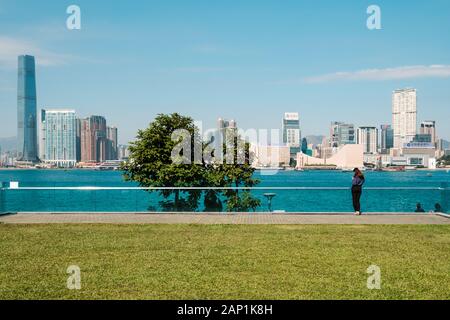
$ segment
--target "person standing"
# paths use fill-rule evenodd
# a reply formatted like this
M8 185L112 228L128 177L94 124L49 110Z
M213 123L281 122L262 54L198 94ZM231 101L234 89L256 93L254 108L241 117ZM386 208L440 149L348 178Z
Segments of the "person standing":
M353 169L354 174L352 182L352 186L351 190L352 194L353 206L355 213L355 215L361 215L361 209L360 200L362 193L362 188L365 181L365 178L362 172L357 168Z

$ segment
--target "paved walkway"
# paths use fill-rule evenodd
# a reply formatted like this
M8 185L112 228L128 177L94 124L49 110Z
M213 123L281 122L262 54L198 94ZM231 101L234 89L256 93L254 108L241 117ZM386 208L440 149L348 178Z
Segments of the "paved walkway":
M60 223L103 223L126 224L243 224L450 224L450 218L432 214L392 214L386 213L370 214L359 216L355 216L351 214L341 214L321 213L307 214L303 213L299 214L168 214L110 213L65 213L61 214L57 213L21 213L17 214L0 216L0 223L15 224L37 224Z

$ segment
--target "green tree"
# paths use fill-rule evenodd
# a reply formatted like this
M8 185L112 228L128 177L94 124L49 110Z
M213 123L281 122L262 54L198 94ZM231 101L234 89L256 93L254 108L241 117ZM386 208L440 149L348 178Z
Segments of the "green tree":
M236 187L251 187L260 182L253 177L254 170L251 166L251 157L249 145L236 135L232 135L228 143L229 148L224 144L224 157L228 161L205 161L202 156L206 148L212 155L222 151L211 148L211 142L205 143L200 137L198 129L191 118L174 113L170 115L159 114L147 129L138 131L137 138L130 146L130 156L128 161L122 165L125 180L138 182L141 187L212 187L219 188L226 187L234 189L176 190L166 189L157 191L165 198L160 203L165 211L194 211L198 208L202 193L204 197L204 206L206 211L222 211L225 203L227 211L243 211L254 210L260 205L260 201L252 196L249 190L237 190ZM178 130L184 130L189 136L189 144L180 153L174 152L183 140L183 136L175 140L173 134Z
M252 196L250 190L240 190L237 188L250 188L258 184L259 180L252 178L255 170L251 165L253 155L250 153L250 144L246 142L238 135L234 129L229 129L224 132L225 140L222 146L222 150L215 150L215 152L219 152L224 155L220 161L207 164L207 180L209 186L218 187L224 187L228 188L219 191L215 190L209 191L208 198L213 199L212 203L217 203L221 208L221 196L225 197L226 201L226 209L230 212L246 211L251 210L255 211L260 204L260 200Z
M183 187L200 186L205 183L205 169L203 165L194 162L194 146L202 143L200 141L198 131L191 118L174 113L170 115L159 114L146 130L138 130L137 139L129 145L130 156L128 161L122 165L125 180L130 181L136 181L141 187ZM198 203L201 196L201 190L175 190L166 189L157 191L166 199L160 203L164 210L171 211L177 211L194 210L198 207ZM182 164L173 163L172 158L172 152L177 144L179 144L179 140L173 141L172 135L175 131L180 129L189 132L191 136L191 164Z

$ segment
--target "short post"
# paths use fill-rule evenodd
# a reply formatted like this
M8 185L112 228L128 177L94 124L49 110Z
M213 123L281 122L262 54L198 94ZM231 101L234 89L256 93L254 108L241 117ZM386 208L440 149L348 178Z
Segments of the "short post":
M441 203L442 211L445 213L450 213L450 192L449 183L447 182L442 182L441 185Z
M268 208L269 212L272 212L272 200L274 196L275 198L276 194L274 193L264 193L264 196L267 198L268 202Z

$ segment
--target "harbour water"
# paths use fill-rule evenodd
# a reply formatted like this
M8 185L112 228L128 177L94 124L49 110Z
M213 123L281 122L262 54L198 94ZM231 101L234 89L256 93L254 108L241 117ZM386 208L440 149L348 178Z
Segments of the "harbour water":
M119 171L69 170L1 170L0 175L0 182L18 181L20 187L42 187L46 189L16 190L3 190L2 205L4 211L17 212L149 212L162 211L159 202L163 199L158 193L132 189L100 189L111 187L128 188L138 186L134 183L124 181ZM290 212L352 212L350 188L352 173L336 171L281 171L273 175L268 175L258 171L255 176L262 181L257 187L266 187L270 189L252 190L252 194L261 199L261 206L256 210L260 212L267 211L267 200L263 193L275 193L272 203L272 210ZM448 203L448 191L440 189L444 183L450 184L450 173L443 171L426 171L419 170L403 172L366 172L366 183L362 198L363 212L411 212L415 210L416 203L420 202L426 211L434 210L435 204L439 203L444 206ZM56 187L86 187L75 190L52 189ZM87 187L101 187L94 190ZM203 211L201 204L198 211Z

